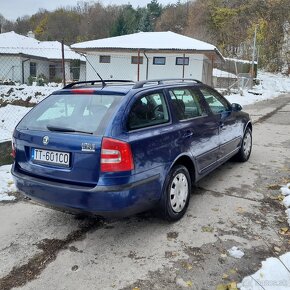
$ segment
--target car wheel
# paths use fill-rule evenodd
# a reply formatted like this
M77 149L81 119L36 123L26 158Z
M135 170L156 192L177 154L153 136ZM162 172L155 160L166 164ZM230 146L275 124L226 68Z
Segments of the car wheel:
M167 180L165 184L164 191L162 196L161 203L162 213L164 218L170 221L176 221L180 219L185 213L187 209L189 202L191 190L191 179L188 171L186 167L182 165L177 165L172 168L168 176Z
M244 162L248 160L251 154L252 148L252 133L250 128L247 128L245 132L242 140L242 144L240 149L237 155L238 162L239 161Z

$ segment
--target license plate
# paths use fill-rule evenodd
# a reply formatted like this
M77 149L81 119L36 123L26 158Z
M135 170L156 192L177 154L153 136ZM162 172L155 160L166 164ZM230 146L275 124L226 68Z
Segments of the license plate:
M66 152L62 152L47 150L32 148L32 160L34 161L52 164L64 166L68 167L70 163L70 154Z

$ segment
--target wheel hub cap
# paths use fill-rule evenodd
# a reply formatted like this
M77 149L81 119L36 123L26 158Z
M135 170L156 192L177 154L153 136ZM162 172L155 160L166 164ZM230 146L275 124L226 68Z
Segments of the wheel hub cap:
M170 193L170 198L171 206L174 212L181 212L185 206L188 194L188 181L186 177L183 173L178 173L174 178L171 184Z

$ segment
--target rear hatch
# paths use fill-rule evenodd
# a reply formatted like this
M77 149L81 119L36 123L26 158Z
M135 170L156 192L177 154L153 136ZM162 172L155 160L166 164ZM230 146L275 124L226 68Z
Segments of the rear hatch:
M105 130L121 99L121 95L96 92L89 94L85 91L78 89L76 93L62 93L52 95L47 98L26 115L16 128L14 135L16 151L15 165L16 169L23 173L28 175L53 181L85 186L95 186L99 180L100 162L100 153L102 141Z

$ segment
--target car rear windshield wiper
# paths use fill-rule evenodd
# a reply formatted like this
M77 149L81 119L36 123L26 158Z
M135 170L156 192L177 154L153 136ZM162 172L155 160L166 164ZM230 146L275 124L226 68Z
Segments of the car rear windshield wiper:
M47 129L50 131L65 132L80 133L89 134L93 134L93 132L89 132L85 131L77 130L71 128L63 127L59 127L55 126L47 125Z

